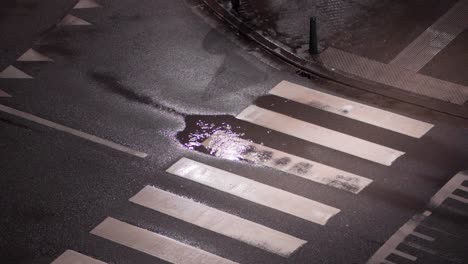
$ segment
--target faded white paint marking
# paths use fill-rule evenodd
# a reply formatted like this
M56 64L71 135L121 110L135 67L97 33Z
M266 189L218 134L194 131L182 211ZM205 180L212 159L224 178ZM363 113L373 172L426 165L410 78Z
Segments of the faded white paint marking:
M394 234L388 239L385 243L371 258L366 264L379 264L387 257L391 254L396 252L396 249L400 243L402 243L408 235L413 233L415 229L427 216L419 214L414 216L411 220L406 223Z
M449 197L456 189L460 187L462 183L466 180L468 180L468 173L467 171L463 171L454 176L445 186L438 192L436 194L431 200L430 206L433 208L439 207L447 197Z
M435 241L435 238L431 237L427 235L425 235L421 233L415 231L410 234L412 235L422 239L432 242Z
M318 224L325 225L330 218L337 214L341 210L285 191L249 179L217 168L185 158L184 157L167 169L167 172L205 185L224 192L237 196L255 203L275 209L280 211Z
M52 264L106 264L106 263L95 259L77 252L72 250L66 250L64 253L51 263Z
M430 226L424 223L422 223L419 225L425 228L429 229L433 231L435 231L441 234L453 237L457 239L464 239L460 236L455 234L450 233L446 231L436 227Z
M390 62L391 63L415 72L419 71L454 40L454 39L468 27L468 0L459 0L449 11L442 16L430 27L417 38Z
M417 259L418 258L407 253L403 252L399 250L394 250L392 253L399 256L407 259L412 261L416 261Z
M11 97L11 95L7 93L2 90L0 90L0 97Z
M8 66L5 70L0 73L0 78L9 79L32 79L33 77L27 74L13 66Z
M412 137L419 138L428 132L434 125L397 114L374 107L318 91L285 81L283 81L270 91L270 94L276 95L296 102L304 104L329 112L363 122Z
M382 246L369 260L366 264L379 264L388 256L395 251L398 245L404 241L407 236L411 234L414 235L419 233L414 231L416 227L420 225L445 234L456 236L439 229L422 224L424 220L432 215L431 210L425 210L422 214L418 214L406 223L382 245ZM468 171L462 171L457 174L432 197L428 207L432 210L440 206L448 197L452 196L453 191L460 187L463 182L468 179Z
M81 0L72 8L75 9L80 9L91 8L95 8L102 7L94 0Z
M142 158L148 157L148 154L133 150L129 148L123 146L101 138L79 131L75 129L64 126L47 120L33 115L28 113L17 110L4 105L0 105L0 111L31 121L54 129L88 140L95 143L100 144L113 149L132 155Z
M468 187L466 187L461 185L457 187L459 188L458 189L462 190L463 191L468 192Z
M434 250L432 250L428 248L417 244L409 241L405 241L404 244L406 245L427 253L434 255L438 255L438 252Z
M399 157L405 153L403 152L383 146L342 133L303 121L281 114L252 105L248 107L237 116L237 118L258 125L289 135L317 144L343 152L352 155L378 163L389 166Z
M191 200L147 185L146 187L129 200L132 202L141 205L187 222L215 232L238 240L248 244L271 252L282 256L287 257L304 244L306 241L241 218Z
M145 253L169 262L177 264L234 264L235 262L229 260L218 256L167 237L142 228L137 227L109 217L91 231L91 233L114 242Z
M27 51L21 56L17 59L17 61L30 62L52 62L53 60L42 54L32 49L30 49Z
M57 24L60 26L87 26L92 25L92 24L82 19L72 15L67 15Z
M449 198L456 200L460 202L468 204L468 199L462 197L454 194L451 194L450 196L449 194Z
M413 93L430 97L460 105L467 101L468 97L468 87L438 79L411 71L392 64L386 64L372 60L337 49L332 48L328 48L319 55L323 63L329 68L334 68L339 71L360 77L371 81L390 86Z
M278 170L322 184L357 194L372 182L372 180L316 162L309 160L258 144L239 138L238 136L229 134L223 131L218 131L202 143L214 155L218 157L234 160L246 160L252 162Z

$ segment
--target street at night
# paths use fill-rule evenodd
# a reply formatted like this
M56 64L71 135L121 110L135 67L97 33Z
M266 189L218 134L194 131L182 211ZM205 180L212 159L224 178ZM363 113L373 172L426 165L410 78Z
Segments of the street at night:
M1 0L0 9L0 264L135 264L158 263L193 264L282 264L468 264L468 29L468 0L143 0Z

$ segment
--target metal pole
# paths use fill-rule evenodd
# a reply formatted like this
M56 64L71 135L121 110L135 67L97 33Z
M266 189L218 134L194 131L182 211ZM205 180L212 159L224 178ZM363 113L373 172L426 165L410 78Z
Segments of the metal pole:
M316 18L315 17L311 17L310 19L310 23L309 42L309 53L315 55L319 54L318 45L317 26Z

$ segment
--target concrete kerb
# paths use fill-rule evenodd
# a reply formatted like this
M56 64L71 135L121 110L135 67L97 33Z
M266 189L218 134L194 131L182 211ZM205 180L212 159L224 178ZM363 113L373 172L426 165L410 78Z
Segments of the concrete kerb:
M452 104L406 92L394 87L371 83L370 81L358 79L340 74L326 68L318 61L316 56L312 56L310 61L300 57L288 50L288 48L263 35L247 25L238 17L229 10L223 6L216 0L202 0L218 17L233 27L241 33L257 43L269 52L304 72L331 81L333 81L345 86L384 96L410 104L424 108L434 110L446 114L464 119L468 119L468 107L451 105Z

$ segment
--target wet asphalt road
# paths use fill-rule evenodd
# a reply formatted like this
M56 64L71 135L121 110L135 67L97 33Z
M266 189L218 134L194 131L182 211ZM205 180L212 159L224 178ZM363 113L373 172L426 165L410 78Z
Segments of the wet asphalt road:
M90 234L90 230L109 216L178 240L239 263L364 263L401 226L414 215L423 211L427 202L449 179L468 165L468 121L402 102L318 79L308 79L297 75L296 70L263 51L219 22L200 2L196 1L130 0L111 1L101 0L102 8L70 10L76 1L65 1L47 8L24 12L26 18L45 17L39 24L32 18L24 28L5 25L16 21L14 16L3 15L2 27L15 32L7 35L2 51L1 67L13 65L35 78L30 80L0 79L0 88L13 97L0 99L2 104L111 141L148 154L147 158L139 158L5 113L0 111L0 183L1 187L0 254L3 263L50 263L67 249L72 249L109 263L167 263L159 259ZM240 133L243 138L363 176L375 181L367 189L356 195L297 178L281 172L240 161L225 160L186 148L187 135L196 132L202 122ZM205 204L303 239L309 242L287 259L128 202L130 198L147 184L192 198ZM323 227L169 174L164 171L182 157L187 157L341 209L341 213ZM393 166L387 167L235 119L234 116L253 103L289 116L406 152ZM408 137L266 94L282 79L326 91L434 124L434 128L420 140ZM52 63L15 62L16 58L31 47L53 59ZM75 26L53 27L68 12L90 22L92 26ZM441 222L452 230L466 230L466 223L454 217ZM18 0L16 5L1 13L15 14L24 3ZM433 256L427 263L445 263ZM454 243L452 249L466 246Z

